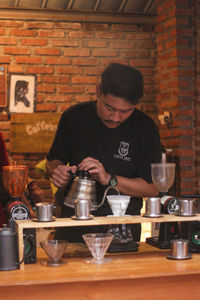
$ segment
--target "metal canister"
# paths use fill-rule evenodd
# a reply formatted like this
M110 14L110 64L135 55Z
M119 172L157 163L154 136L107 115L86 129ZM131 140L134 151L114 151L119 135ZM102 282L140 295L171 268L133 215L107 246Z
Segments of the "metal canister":
M197 212L197 201L194 199L179 199L178 202L179 206L179 210L178 215L185 216L192 216L196 214Z
M90 213L91 207L90 201L87 199L77 199L74 201L75 211L75 215L77 219L86 219L90 217Z
M156 216L154 217L159 216L160 216L161 212L161 207L160 198L158 197L148 197L146 201L146 216L153 216L151 217Z
M42 203L37 203L36 206L36 216L39 221L50 221L52 220L53 210L53 204L49 202L40 202Z

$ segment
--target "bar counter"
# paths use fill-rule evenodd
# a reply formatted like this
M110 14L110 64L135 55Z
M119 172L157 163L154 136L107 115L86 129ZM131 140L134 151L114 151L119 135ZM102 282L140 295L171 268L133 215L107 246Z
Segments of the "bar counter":
M0 271L0 299L5 300L25 299L28 300L36 299L49 300L53 299L88 300L136 300L151 299L155 300L176 299L200 299L200 254L192 254L192 258L187 260L170 260L165 257L171 250L161 250L145 243L141 243L138 252L114 254L107 254L112 258L112 262L103 265L89 264L85 262L85 257L89 254L79 255L74 257L69 255L66 259L66 264L56 267L51 267L40 264L48 258L42 249L38 247L37 256L38 259L36 264L26 264L23 270L19 269L10 271Z

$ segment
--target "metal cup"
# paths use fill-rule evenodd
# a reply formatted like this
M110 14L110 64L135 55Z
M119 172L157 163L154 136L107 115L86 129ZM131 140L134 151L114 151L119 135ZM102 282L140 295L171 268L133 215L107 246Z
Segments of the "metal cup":
M158 197L149 197L148 199L147 197L146 204L146 213L144 213L148 216L159 216L161 213L161 207L160 198Z
M91 205L90 201L86 199L76 199L74 202L75 214L76 218L81 219L86 219L90 217Z
M188 256L188 240L181 239L177 239L175 240L171 240L171 256L178 259L182 259Z
M195 199L180 199L178 200L179 210L179 215L186 216L192 216L196 214L197 212L197 203Z
M37 203L36 206L36 216L39 221L50 221L52 220L53 210L53 204L49 202L44 202L40 203Z

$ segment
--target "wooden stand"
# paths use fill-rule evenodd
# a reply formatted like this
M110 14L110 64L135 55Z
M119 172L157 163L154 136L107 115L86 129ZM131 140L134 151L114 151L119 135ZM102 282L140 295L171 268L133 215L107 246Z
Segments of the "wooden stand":
M101 225L124 224L132 224L148 222L153 222L151 223L160 222L171 222L194 221L200 221L200 214L194 216L190 217L186 217L171 215L164 215L158 218L152 218L135 215L136 216L106 217L95 217L91 220L73 220L70 218L58 218L50 222L37 222L33 220L20 220L16 221L16 230L18 234L18 239L19 261L22 261L24 251L23 234L23 229L28 228L50 228L61 227L84 226ZM24 263L21 262L20 269L24 269Z

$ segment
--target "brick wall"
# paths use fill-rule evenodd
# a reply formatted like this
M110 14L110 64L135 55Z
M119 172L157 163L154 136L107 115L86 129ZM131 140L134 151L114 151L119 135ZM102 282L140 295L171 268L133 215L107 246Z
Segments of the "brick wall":
M154 81L155 59L155 46L154 31L152 25L135 25L111 24L77 23L46 21L41 21L1 20L0 25L0 64L6 64L8 67L8 87L9 85L9 74L13 73L26 74L36 74L37 87L36 88L36 100L35 111L44 113L47 112L62 112L69 106L76 103L95 99L95 87L102 71L111 62L118 62L132 65L140 69L144 76L145 90L144 96L141 100L140 108L154 117L157 113L157 109L155 105L155 86ZM12 159L29 165L31 177L38 179L38 183L45 191L47 197L51 197L51 193L49 189L48 181L38 175L34 171L34 165L46 156L40 154L31 155L27 153L26 155L11 153ZM9 117L8 110L5 109L3 115L1 112L0 121L0 129L3 133L9 150Z
M193 193L198 192L197 170L196 166L198 161L196 144L197 140L197 129L196 125L198 116L197 111L198 107L197 100L197 81L196 72L199 65L199 61L197 61L197 47L196 43L200 43L196 37L197 25L199 28L199 21L196 14L199 13L199 6L196 1L185 0L183 1L162 1L158 0L158 20L156 28L157 38L157 60L156 75L158 86L158 92L156 98L160 111L171 111L173 123L170 131L165 125L161 129L162 140L165 147L173 148L175 155L179 157L180 174L180 187L181 193Z
M130 64L140 69L144 75L145 87L145 94L141 101L140 108L152 116L159 126L163 145L167 148L172 148L175 154L179 159L180 175L180 187L181 193L192 193L199 192L200 172L199 127L200 121L199 117L200 71L200 5L198 0L157 0L158 8L157 26L143 25L137 25L97 23L71 23L67 22L27 20L0 20L0 64L8 65L8 73L31 74L36 74L37 79L36 112L61 112L74 103L95 99L95 85L102 71L106 65L113 61ZM25 155L11 153L12 158L22 161L30 166L30 173L33 178L38 178L34 171L34 167L37 162L44 158L43 154ZM9 114L6 108L5 112L0 114L0 129L3 133L9 150ZM165 125L158 124L158 114L168 111L172 113L173 124L171 130ZM51 197L47 181L40 178L38 182L46 191L47 196Z

